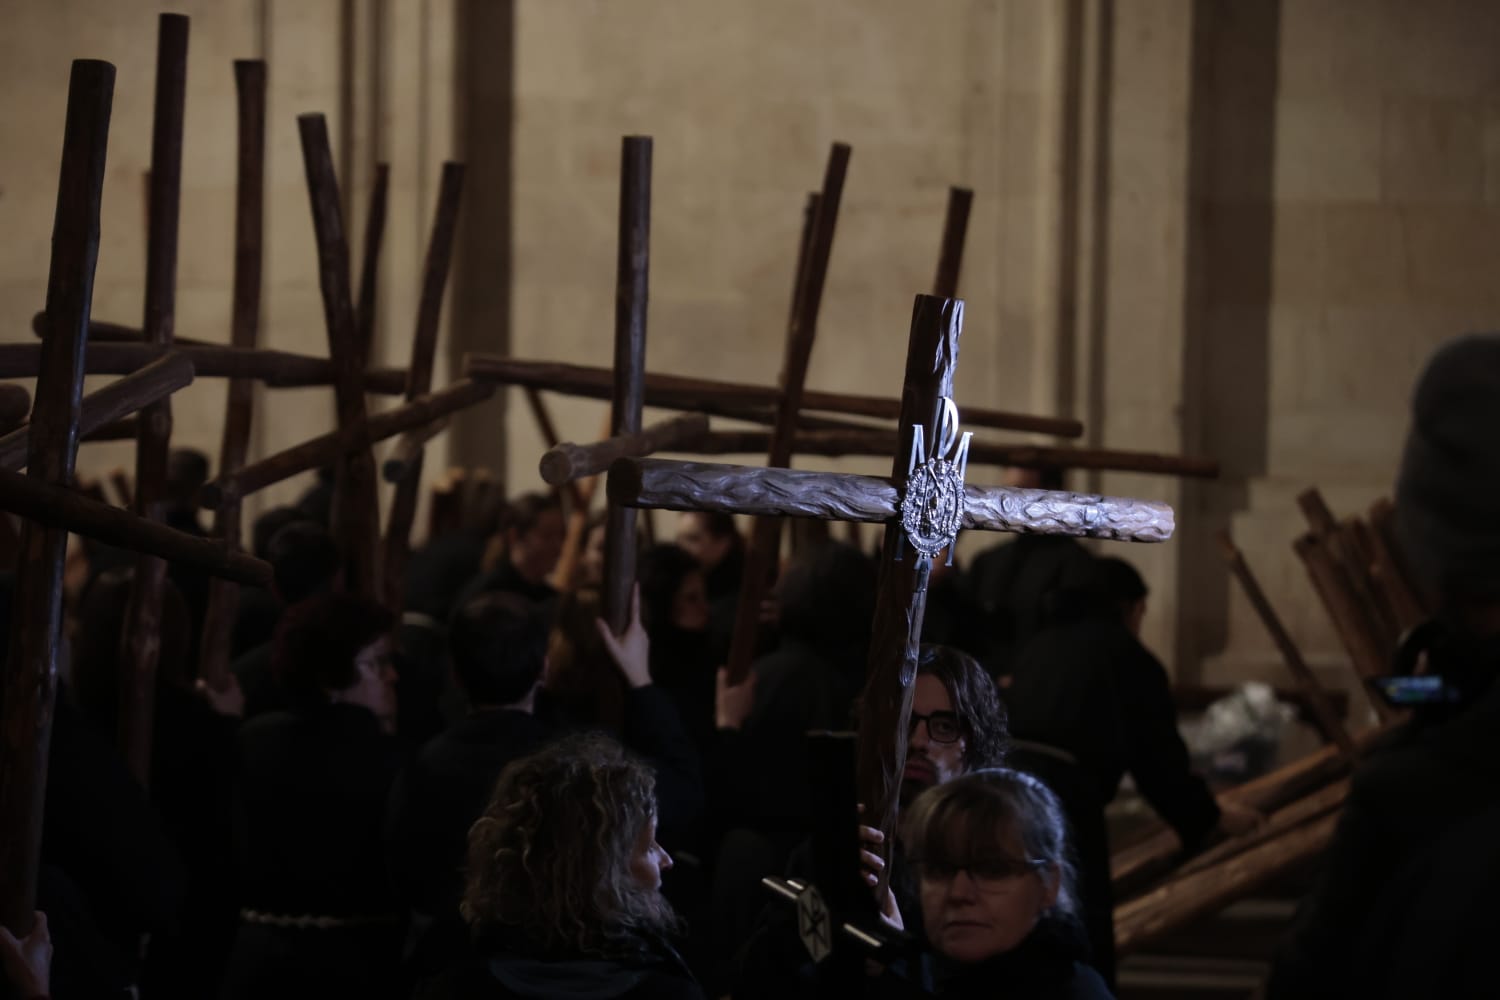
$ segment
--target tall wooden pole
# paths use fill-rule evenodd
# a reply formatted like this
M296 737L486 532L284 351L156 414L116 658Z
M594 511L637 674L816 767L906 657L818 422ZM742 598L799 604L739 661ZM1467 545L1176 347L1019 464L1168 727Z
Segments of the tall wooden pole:
M375 469L365 418L364 388L350 288L349 252L326 122L322 114L302 114L298 119L318 251L320 282L331 358L334 368L339 429L351 439L338 464L334 528L345 560L347 587L362 595L378 600L382 593L379 582L379 519Z
M442 305L452 254L464 177L464 165L448 161L442 168L437 207L428 248L410 363L407 401L412 401L430 392ZM392 609L400 609L404 596L404 576L410 550L410 538L421 482L422 450L416 450L404 479L397 483L393 495L384 542L383 576L386 588L385 603Z
M166 349L173 345L183 124L185 101L189 18L178 14L160 15L153 135L144 329L146 343ZM144 787L149 782L156 674L161 641L161 608L167 565L161 558L139 554L120 639L119 738L128 767ZM143 518L162 522L172 417L169 397L147 407L140 415L134 493L134 509Z
M43 343L43 364L37 380L28 469L29 477L61 486L73 478L87 331L99 241L99 219L115 70L108 62L81 60L72 64L47 294L52 329ZM68 532L25 522L21 529L21 548L0 706L0 922L19 938L32 929L61 623L63 572Z
M972 190L956 187L950 187L941 245L940 258L934 285L933 295L944 298L956 298L969 216L973 197Z
M614 384L611 413L611 435L639 433L643 404L649 275L652 139L644 136L626 136L622 142L614 354ZM635 580L637 512L611 504L607 513L604 574L603 611L605 620L616 635L622 634L629 623L630 597Z
M231 343L236 348L253 349L257 338L261 295L265 133L266 63L258 60L238 60L234 65L238 104L238 152L235 251ZM217 578L210 581L201 639L198 673L214 689L222 689L227 682L233 627L238 607L239 589L237 584ZM254 385L249 379L230 379L218 470L220 475L239 469L245 463L251 431ZM239 498L231 498L215 513L214 534L228 549L240 548L242 524Z

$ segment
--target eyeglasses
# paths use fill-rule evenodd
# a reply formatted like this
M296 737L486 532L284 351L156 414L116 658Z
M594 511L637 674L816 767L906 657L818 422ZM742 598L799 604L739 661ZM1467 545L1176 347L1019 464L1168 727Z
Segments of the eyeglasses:
M955 713L949 711L938 711L925 716L914 712L910 714L909 737L915 734L919 723L925 723L929 737L933 743L950 744L959 740L963 734Z
M1020 859L1004 856L976 859L964 864L959 864L945 860L911 860L911 866L921 880L932 882L951 882L960 871L966 872L970 878L981 891L1000 891L1010 887L1023 876L1047 867L1051 862L1038 859Z

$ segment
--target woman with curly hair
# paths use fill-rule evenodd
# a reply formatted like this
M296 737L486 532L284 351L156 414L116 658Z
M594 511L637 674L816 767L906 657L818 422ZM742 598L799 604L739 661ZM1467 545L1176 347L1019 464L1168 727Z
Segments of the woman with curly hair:
M470 832L467 883L461 910L486 961L478 966L457 970L439 988L438 996L485 998L564 997L703 999L702 991L668 939L679 930L679 920L660 892L662 875L673 863L656 841L655 781L650 769L604 735L572 736L506 767L487 808Z

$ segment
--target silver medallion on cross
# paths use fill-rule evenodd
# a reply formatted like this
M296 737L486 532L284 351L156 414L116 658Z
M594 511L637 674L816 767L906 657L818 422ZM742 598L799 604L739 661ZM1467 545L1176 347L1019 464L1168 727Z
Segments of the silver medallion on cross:
M925 434L922 425L914 425L907 477L900 505L901 524L905 538L919 554L931 559L946 547L948 551L947 565L953 564L953 543L962 525L965 509L965 477L972 432L960 433L958 409L951 397L941 397L934 423ZM930 436L934 448L928 453L926 442Z

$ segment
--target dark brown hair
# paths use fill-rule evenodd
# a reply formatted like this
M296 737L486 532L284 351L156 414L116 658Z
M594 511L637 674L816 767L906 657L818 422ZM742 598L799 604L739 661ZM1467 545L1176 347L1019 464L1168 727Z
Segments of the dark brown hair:
M964 733L966 744L964 763L966 771L997 767L1003 763L1009 748L1008 719L995 682L974 658L953 647L930 644L921 646L918 663L918 675L932 675L943 683Z

